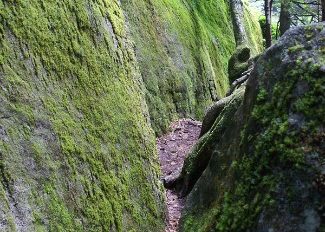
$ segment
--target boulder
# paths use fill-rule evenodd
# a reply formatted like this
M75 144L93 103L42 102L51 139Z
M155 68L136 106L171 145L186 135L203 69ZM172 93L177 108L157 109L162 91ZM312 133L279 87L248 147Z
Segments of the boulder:
M206 141L200 148L209 159L205 168L201 168L201 175L197 177L187 198L184 212L181 221L180 231L248 231L259 232L276 231L287 232L291 231L304 232L324 231L324 182L325 168L324 164L325 152L324 110L325 52L325 24L318 24L309 26L297 27L289 31L273 46L266 51L258 60L246 85L245 95L239 105L230 113L224 110L217 117L212 128L204 135ZM200 163L192 163L192 169L195 174L195 166L200 166ZM224 130L215 130L217 125ZM184 165L184 171L189 169ZM188 158L193 160L190 153Z

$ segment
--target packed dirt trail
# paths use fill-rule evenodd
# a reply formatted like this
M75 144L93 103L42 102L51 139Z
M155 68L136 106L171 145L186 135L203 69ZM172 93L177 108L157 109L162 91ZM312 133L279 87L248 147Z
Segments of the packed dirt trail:
M178 121L173 123L170 128L169 133L157 139L157 144L159 155L161 168L163 173L163 177L167 176L173 173L180 172L183 165L184 159L191 148L197 140L200 133L201 127L201 122L195 121L191 119L182 119ZM166 227L165 232L176 232L178 229L178 225L181 214L181 210L183 209L185 199L178 198L177 194L173 191L169 190L166 190L167 204L167 211Z

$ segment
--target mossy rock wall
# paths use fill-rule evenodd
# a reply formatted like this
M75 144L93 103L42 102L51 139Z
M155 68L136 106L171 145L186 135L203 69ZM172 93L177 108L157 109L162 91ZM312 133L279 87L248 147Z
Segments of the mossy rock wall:
M127 35L125 20L119 1L113 0L83 1L9 0L0 2L0 183L0 231L162 231L164 227L164 199L158 177L159 173L154 134L149 124L148 112L144 96L144 88L134 55L133 46Z
M324 129L324 108L325 98L324 94L325 78L325 23L316 25L297 27L285 33L276 44L267 50L257 61L246 86L245 95L238 95L242 101L237 106L229 102L217 118L213 127L206 135L206 142L201 149L208 151L211 158L205 170L196 183L188 196L184 213L181 219L181 231L218 231L222 232L245 231L259 232L263 231L300 232L311 232L324 231L325 226L324 213L325 194L324 189L324 162L325 158L324 147L325 136ZM234 105L236 111L229 116L229 112L234 110ZM214 128L224 128L218 131ZM200 164L191 163L195 166Z
M183 116L200 117L210 103L223 95L228 87L227 62L235 46L229 9L227 1L203 1L157 0L147 1L131 0L63 1L27 0L1 0L0 5L0 103L0 231L162 231L164 227L164 198L160 183L154 132L158 134L166 129L170 121ZM246 9L245 21L254 53L261 50L258 25Z
M147 1L131 0L121 0L136 49L136 55L146 88L146 97L153 127L156 133L160 134L168 128L170 122L180 117L190 117L202 119L205 109L214 101L224 96L228 89L227 64L228 60L235 49L235 41L229 4L227 0L214 1L210 0L205 1L187 0L151 0ZM262 51L262 39L259 25L245 2L245 25L253 56Z

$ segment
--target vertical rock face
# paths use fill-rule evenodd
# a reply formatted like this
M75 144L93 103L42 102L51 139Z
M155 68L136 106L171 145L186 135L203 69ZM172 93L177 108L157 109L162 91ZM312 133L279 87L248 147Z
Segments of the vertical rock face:
M161 231L164 227L164 200L159 179L159 171L155 146L154 132L161 133L173 119L179 116L200 116L207 105L224 94L228 85L226 63L235 46L228 1L207 1L153 0L149 1L117 0L78 1L64 0L51 1L41 0L0 0L0 211L0 231ZM253 53L261 50L258 24L251 20L251 15L245 10L245 24Z
M181 223L181 231L248 231L315 232L324 230L324 158L324 107L325 99L324 93L325 69L325 24L316 25L296 28L289 31L272 47L265 52L258 60L247 84L245 94L237 105L230 101L226 103L223 110L217 117L214 124L208 133L204 135L198 149L194 149L185 163L192 164L185 166L190 168L183 170L185 179L194 175L201 164L199 158L211 156L209 163L189 194L186 204L186 210ZM238 93L242 87L234 92L233 99L240 99ZM235 113L228 114L236 108Z
M132 231L159 231L164 229L163 196L159 183L154 134L147 122L148 113L143 95L143 84L136 64L132 46L127 36L123 13L118 1L58 1L15 0L11 1L0 1L0 103L0 231Z
M202 118L205 110L212 102L224 96L228 88L227 63L236 46L229 3L227 0L216 1L176 0L152 0L148 1L130 0L121 0L122 6L125 12L133 40L135 40L136 54L147 91L146 97L154 130L159 134L169 126L170 122L179 117L190 117ZM244 5L244 19L242 23L245 27L248 36L247 40L254 56L263 50L262 39L259 26L249 11L247 5Z

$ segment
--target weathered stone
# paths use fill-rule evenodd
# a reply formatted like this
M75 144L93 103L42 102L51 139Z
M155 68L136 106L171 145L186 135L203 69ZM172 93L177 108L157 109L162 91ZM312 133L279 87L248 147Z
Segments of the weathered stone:
M134 49L127 31L124 13L118 1L67 1L25 0L23 1L0 1L0 195L0 231L149 231L162 231L164 227L164 191L159 179L160 172L154 134L148 120L149 114L145 98L145 89L135 57Z
M223 105L220 109L221 111L214 121L212 126L208 132L203 134L198 141L193 147L186 158L181 172L178 176L170 176L165 182L165 187L169 188L173 188L180 193L180 196L186 196L192 189L197 180L199 179L208 164L212 154L214 147L216 143L223 139L223 134L232 121L234 117L236 117L235 113L237 109L240 105L242 101L245 88L244 85L238 89L230 96L225 100ZM209 126L206 124L205 129Z
M236 51L234 53L231 57L228 64L228 68L229 82L231 83L236 80L236 79L241 77L242 73L243 73L248 70L249 66L250 68L250 64L249 60L251 55L250 54L250 49L247 47L243 45L244 46L237 47Z
M239 107L231 115L226 115L226 110L219 114L218 118L228 117L227 125L219 125L224 128L214 139L205 138L207 142L202 147L210 147L206 156L211 157L206 167L196 182L187 199L185 211L181 223L181 231L248 231L315 232L324 230L324 202L323 185L325 151L324 110L325 98L324 94L325 76L322 70L325 60L324 50L325 46L325 24L315 25L295 28L289 31L273 46L260 57L255 66L247 83L244 99ZM214 126L205 136L212 136Z
M245 40L252 49L251 54L256 55L263 50L262 40L260 27L253 15L248 11L249 7L240 0L234 0L238 14L232 15L228 1L200 1L192 0L188 1L178 0L169 1L153 0L149 1L139 0L121 0L121 5L124 10L132 39L135 41L136 55L140 71L146 87L146 98L149 109L152 127L158 135L166 131L172 121L179 117L193 117L201 120L207 107L226 93L228 86L228 78L226 66L231 55L236 47L236 34L231 22L241 23L241 31L247 34Z
M210 130L213 125L215 121L222 111L224 109L225 105L229 103L229 102L232 98L232 96L228 96L228 97L223 98L215 103L210 107L207 110L205 114L205 116L202 123L202 129L201 127L200 137L201 137Z

